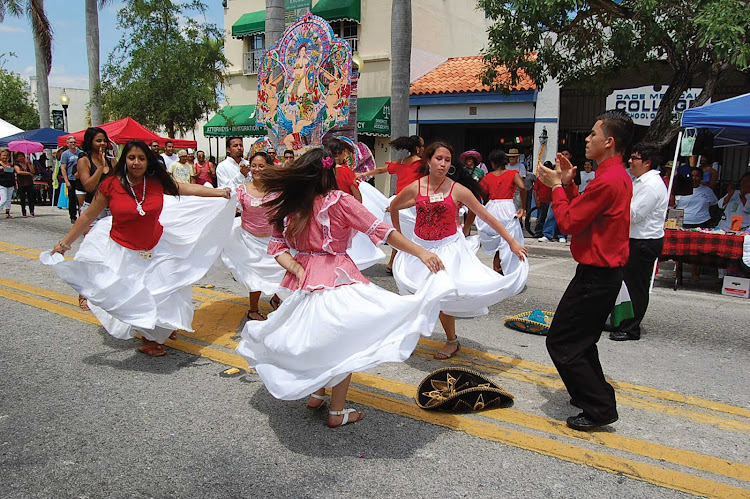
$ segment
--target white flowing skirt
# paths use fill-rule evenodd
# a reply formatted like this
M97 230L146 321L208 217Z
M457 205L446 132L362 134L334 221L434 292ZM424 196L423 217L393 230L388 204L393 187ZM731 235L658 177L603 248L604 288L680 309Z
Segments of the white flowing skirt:
M235 221L230 237L221 254L221 260L230 271L236 280L243 285L248 293L259 291L266 295L273 295L278 291L279 285L285 274L286 270L278 264L274 257L268 255L267 250L271 237L261 237L253 235L242 228L239 216Z
M160 222L164 228L163 235L151 252L151 258L143 258L140 252L123 247L109 237L112 220L110 216L97 222L82 243L72 262L63 259L62 255L45 252L40 255L40 261L52 267L60 277L88 300L89 307L108 332L117 338L128 339L140 333L149 340L164 343L174 329L192 331L193 308L192 301L192 285L204 276L220 255L223 241L228 239L234 217L236 203L234 199L165 196Z
M266 321L250 321L245 324L237 352L247 360L250 367L255 368L269 392L278 399L294 400L306 397L318 389L336 385L353 372L364 371L382 363L406 361L416 346L420 335L430 336L438 319L441 297L453 292L451 279L444 271L429 277L414 296L402 297L371 284L357 283L314 292L295 291Z
M522 262L517 255L513 254L508 243L493 229L485 222L477 217L476 222L483 252L487 254L493 254L499 251L502 269L504 273L513 273ZM487 202L486 208L490 214L504 225L514 239L523 245L524 241L523 230L520 222L515 216L517 212L513 199L498 199Z
M456 293L445 296L441 302L440 309L446 314L458 317L473 317L488 314L488 307L522 291L528 278L529 266L528 261L521 262L514 272L501 275L484 265L477 257L478 241L476 237L466 238L459 232L453 235L437 241L426 241L414 235L413 242L438 255L455 284ZM418 258L404 252L398 252L393 267L393 274L401 294L412 294L423 285L429 276L429 271Z

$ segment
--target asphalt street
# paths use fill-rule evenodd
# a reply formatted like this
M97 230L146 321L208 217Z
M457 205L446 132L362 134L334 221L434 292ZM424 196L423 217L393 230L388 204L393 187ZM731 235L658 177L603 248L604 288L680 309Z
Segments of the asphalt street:
M590 435L565 428L564 419L576 412L547 354L543 337L506 329L504 318L537 308L554 310L576 267L564 244L529 242L531 271L526 291L491 308L488 316L457 322L462 351L447 363L431 359L445 338L439 327L431 338L422 340L408 363L386 365L355 376L350 395L351 406L367 414L363 422L334 430L325 427L325 414L304 409L305 401L277 402L233 352L248 304L241 288L223 268L214 268L194 287L195 331L168 342L168 356L151 359L136 351L138 340L122 341L109 336L90 313L79 311L75 293L37 259L40 251L51 248L70 227L66 211L42 206L34 219L0 220L0 498L341 497L685 497L750 497L750 353L748 300L719 295L717 281L709 275L674 292L668 264L660 270L640 341L613 343L604 333L598 347L605 372L616 387L620 422ZM419 410L413 399L419 381L431 371L447 365L469 366L488 375L515 396L514 406L463 416ZM395 284L380 263L365 272L376 284L395 292ZM222 374L235 367L237 374Z

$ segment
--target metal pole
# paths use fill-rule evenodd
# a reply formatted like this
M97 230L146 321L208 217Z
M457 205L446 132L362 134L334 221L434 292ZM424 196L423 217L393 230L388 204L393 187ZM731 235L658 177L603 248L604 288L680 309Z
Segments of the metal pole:
M683 135L683 131L681 130L678 135L678 138L673 159L673 165L670 174L670 179L667 191L667 197L669 202L670 194L672 191L674 181L674 177L677 167L677 162L679 155L680 148ZM655 279L656 272L658 265L658 257L657 260L654 264L652 271L651 281L650 286L649 293L652 293Z

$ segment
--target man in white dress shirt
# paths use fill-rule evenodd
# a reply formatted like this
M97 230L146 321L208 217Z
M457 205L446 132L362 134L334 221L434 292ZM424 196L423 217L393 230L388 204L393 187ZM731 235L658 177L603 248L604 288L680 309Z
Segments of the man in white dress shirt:
M226 159L219 163L216 168L217 184L218 188L223 188L228 187L233 189L253 179L249 175L250 169L248 163L243 159L244 149L241 137L230 137L226 139L226 149L227 155Z
M634 317L623 322L618 329L610 334L610 339L616 341L639 340L641 334L640 325L648 308L650 282L654 263L661 253L663 245L664 225L668 201L667 191L659 172L660 159L658 149L649 143L640 143L634 146L629 162L630 171L635 178L633 182L633 195L630 209L631 215L629 249L629 258L623 270L624 280L629 292L634 311Z

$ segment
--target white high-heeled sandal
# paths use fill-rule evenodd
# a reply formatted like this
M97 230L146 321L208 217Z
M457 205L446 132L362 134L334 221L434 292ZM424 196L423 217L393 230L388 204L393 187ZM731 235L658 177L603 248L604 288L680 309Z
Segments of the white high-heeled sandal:
M327 407L327 398L323 395L318 395L314 393L309 396L314 399L323 401L324 402L319 405L314 407L309 405L305 406L309 409L312 410L319 410L319 409Z
M364 418L364 414L354 409L348 408L341 411L329 411L329 416L343 416L342 423L335 425L328 424L329 428L334 428L346 425L351 423L352 424L356 423L360 421ZM349 421L349 414L354 413L362 414L359 419L353 421Z

